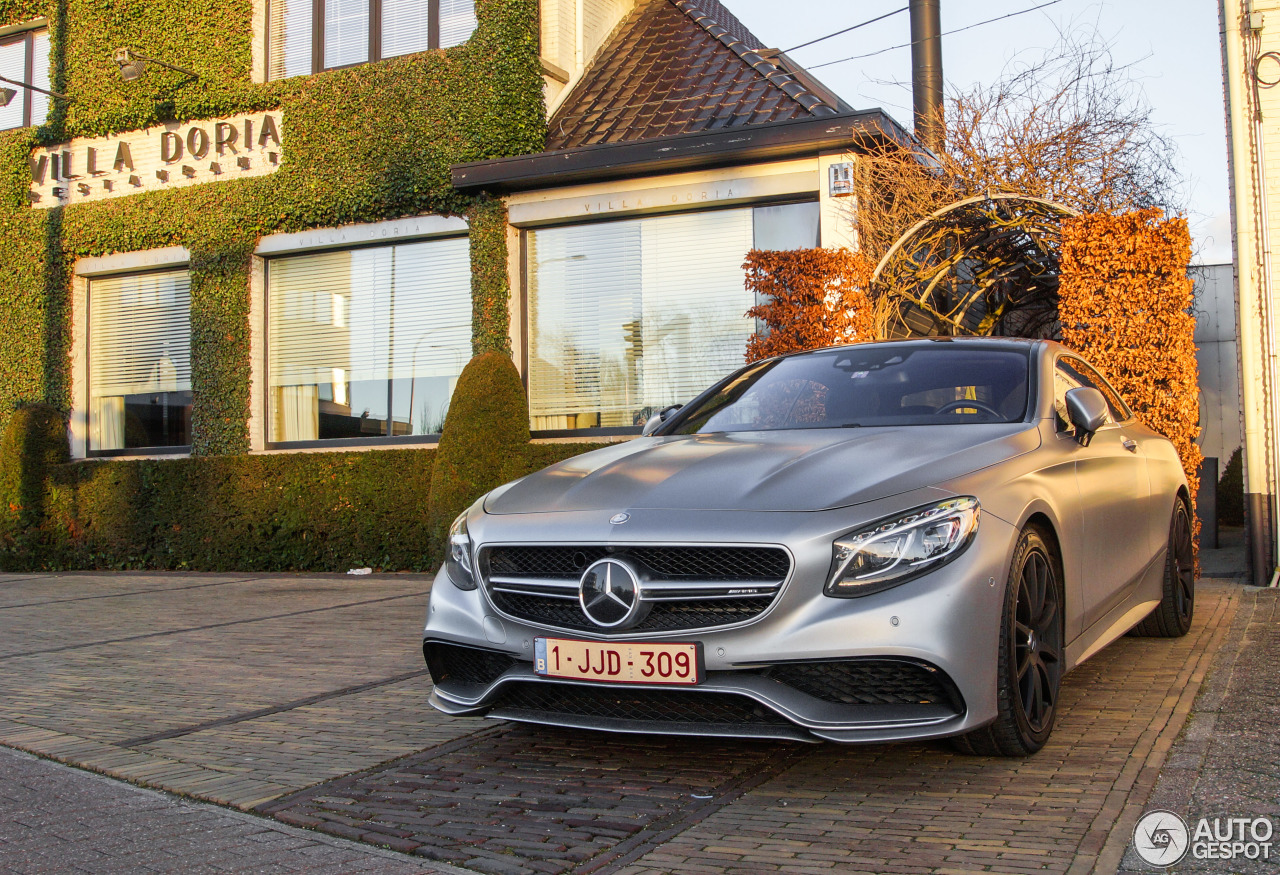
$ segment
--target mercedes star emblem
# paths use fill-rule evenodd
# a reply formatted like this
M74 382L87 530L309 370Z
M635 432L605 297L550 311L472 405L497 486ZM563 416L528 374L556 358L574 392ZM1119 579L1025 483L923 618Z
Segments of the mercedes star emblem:
M579 602L585 616L600 627L617 627L633 619L641 605L639 579L630 565L617 559L603 558L588 566L580 579Z

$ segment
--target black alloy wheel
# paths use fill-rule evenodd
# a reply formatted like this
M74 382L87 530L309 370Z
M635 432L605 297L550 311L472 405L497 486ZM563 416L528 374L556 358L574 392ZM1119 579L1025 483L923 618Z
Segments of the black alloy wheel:
M1062 612L1057 582L1050 557L1042 549L1032 549L1026 552L1018 577L1012 634L1018 702L1031 734L1048 733L1054 720L1063 665Z
M1056 716L1064 664L1064 619L1061 565L1049 533L1031 525L1021 532L1011 565L1002 613L996 681L998 714L994 722L953 739L954 746L963 753L987 756L1027 756L1041 749L1050 736Z
M1176 503L1170 527L1161 599L1156 608L1133 629L1131 634L1146 637L1182 637L1190 629L1194 612L1195 562L1190 511L1185 500L1180 497Z

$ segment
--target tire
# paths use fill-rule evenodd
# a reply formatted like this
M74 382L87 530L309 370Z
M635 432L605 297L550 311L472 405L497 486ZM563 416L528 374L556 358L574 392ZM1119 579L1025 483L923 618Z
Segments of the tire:
M1187 633L1192 623L1194 612L1194 559L1190 513L1186 501L1180 497L1177 501L1170 526L1161 601L1151 613L1133 628L1131 634L1143 637L1181 637Z
M1061 562L1049 539L1039 528L1031 526L1021 531L1011 564L1002 612L996 680L998 715L992 723L951 740L960 752L973 755L1020 757L1032 755L1043 747L1051 734L1056 713L1064 663L1064 622Z

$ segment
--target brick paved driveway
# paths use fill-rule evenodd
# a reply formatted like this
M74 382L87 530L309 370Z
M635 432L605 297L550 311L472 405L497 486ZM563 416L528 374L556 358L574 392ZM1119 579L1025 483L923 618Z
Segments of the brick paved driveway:
M1032 760L965 759L936 746L902 745L861 748L586 735L439 715L429 709L417 638L429 580L407 576L370 579L168 575L65 575L0 578L0 742L143 783L276 816L291 822L488 872L790 872L1115 871L1136 820L1240 599L1234 586L1203 585L1193 632L1176 641L1122 639L1069 677L1054 741Z

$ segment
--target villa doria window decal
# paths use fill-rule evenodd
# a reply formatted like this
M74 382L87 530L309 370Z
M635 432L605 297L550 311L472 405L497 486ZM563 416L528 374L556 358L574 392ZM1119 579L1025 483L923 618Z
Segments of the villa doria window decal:
M476 27L474 0L267 0L268 36L267 40L268 78L275 79L306 74L438 48L446 48L466 42Z
M745 314L755 300L744 288L742 264L749 249L794 249L819 245L818 203L810 202L659 216L537 229L528 232L529 387L532 430L639 427L654 412L670 404L686 402L711 383L742 365L746 341L757 328Z
M456 380L471 354L471 306L468 238L461 237L278 258L268 262L268 440L274 443L337 439L421 436L439 433Z
M50 89L49 36L45 27L0 37L0 76L47 90ZM40 92L0 81L0 87L12 88L16 93L8 105L0 108L0 130L44 124L48 108L48 96Z
M89 450L99 452L185 446L190 444L191 393L189 276L185 269L91 280L89 288Z

